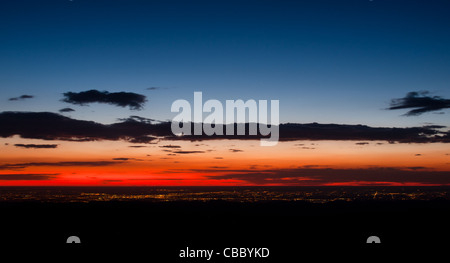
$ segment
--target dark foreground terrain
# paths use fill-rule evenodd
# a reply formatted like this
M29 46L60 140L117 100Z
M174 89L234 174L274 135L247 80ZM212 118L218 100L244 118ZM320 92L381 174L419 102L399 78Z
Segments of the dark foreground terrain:
M403 260L420 254L433 255L445 254L450 243L447 239L450 233L450 201L436 199L429 201L390 201L384 200L336 201L325 203L314 203L303 201L261 201L257 202L199 201L150 202L144 201L110 201L62 203L29 201L13 202L0 202L2 251L21 250L15 257L30 256L31 250L47 255L63 254L62 259L67 257L134 258L144 262L306 262L311 255L318 261L355 258L364 261L370 258L398 257ZM268 248L271 254L266 258L224 258L223 253L224 248ZM205 258L179 258L180 250L187 249L212 249L223 254L216 255L209 261ZM66 244L67 236L79 236L82 244ZM379 236L382 244L365 244L368 236Z

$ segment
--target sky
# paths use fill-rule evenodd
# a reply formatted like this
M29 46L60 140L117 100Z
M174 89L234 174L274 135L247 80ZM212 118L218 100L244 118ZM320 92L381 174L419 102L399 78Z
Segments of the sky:
M14 1L0 1L0 185L375 185L435 185L450 184L449 118L450 76L450 3L446 1L379 0L325 1L105 1L94 0ZM170 121L176 114L171 111L171 104L178 99L193 101L194 91L201 91L205 100L280 100L281 141L277 146L263 148L252 138L175 138L158 122L146 120ZM319 126L290 126L286 124L318 123ZM332 128L321 124L336 124Z

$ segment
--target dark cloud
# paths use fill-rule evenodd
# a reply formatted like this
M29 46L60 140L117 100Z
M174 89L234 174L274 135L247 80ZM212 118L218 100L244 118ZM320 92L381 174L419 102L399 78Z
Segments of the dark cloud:
M444 141L449 142L449 133L442 133L434 128L426 127L397 128L383 127L371 127L364 125L325 124L310 123L308 124L281 124L279 128L280 130L280 140L344 140L373 141L378 140L383 141L409 143L431 142Z
M85 105L91 103L103 103L110 104L122 107L128 107L133 110L141 110L146 101L146 96L130 92L113 92L93 90L78 92L67 92L63 94L65 98L61 100L68 103L80 105Z
M57 148L58 145L56 144L15 144L13 145L17 147L28 148L39 148L52 149Z
M9 101L15 101L29 99L34 98L34 96L32 95L22 95L18 97L9 98Z
M58 111L62 113L67 112L71 112L76 111L74 109L70 108L62 108L64 109L61 109Z
M364 125L327 124L311 123L303 124L293 123L279 124L280 141L311 140L342 140L365 141L387 141L390 143L416 143L439 142L450 142L450 132L441 132L440 128L424 126L420 127L397 128L393 127L372 127ZM182 136L172 136L171 140L186 140L195 141L217 139L235 139L240 140L259 139L265 137L258 135L251 136L249 135L222 135L218 136L194 135L186 135ZM245 131L249 130L248 122L245 126ZM234 124L235 130L238 124Z
M157 138L147 135L152 134L158 136L167 136L170 131L170 123L154 125L135 121L128 121L107 125L102 124L91 121L76 120L55 113L43 112L2 112L0 115L0 137L10 137L14 135L19 135L23 138L50 140L83 141L110 140L123 140L135 143L149 143Z
M450 184L450 171L430 171L422 169L408 169L377 167L378 168L344 169L337 169L327 168L317 169L303 168L289 169L251 170L246 171L236 170L228 171L228 174L210 175L205 177L218 180L241 180L248 183L264 185L265 184L275 184L279 183L301 185L321 185L337 183L344 184L351 184L361 182L376 183L381 182L385 184L398 183L437 184ZM201 172L220 173L227 172L223 170L209 169L211 170L201 170Z
M450 99L445 99L439 96L429 96L430 92L426 91L421 91L419 92L409 92L404 98L394 99L392 100L390 105L389 110L406 109L413 109L404 114L407 116L413 116L420 115L424 113L429 112L450 108Z
M38 162L20 163L6 164L0 165L0 170L12 170L23 169L29 167L39 167L43 166L56 167L63 167L80 166L93 167L108 166L115 165L123 163L123 161L85 161L87 162L79 161L71 161L67 162Z
M57 174L0 174L0 180L50 180L55 178L55 177L60 174L55 173Z
M229 151L234 152L243 152L243 150L237 149L229 149Z
M180 154L192 154L201 153L205 153L205 151L173 151L173 153Z
M366 142L358 142L354 144L358 145L367 145L370 143Z
M171 133L171 122L148 123L150 122L136 118L128 118L121 122L110 124L102 124L91 121L77 120L59 114L47 112L0 112L0 137L9 137L17 135L23 138L50 140L83 141L110 140L122 140L133 143L152 143L161 139L195 141L224 139L243 140L259 140L262 136L238 135L223 135L219 136L193 135L176 136ZM320 124L316 123L302 124L289 123L279 125L280 141L309 140L343 140L366 141L386 141L390 143L411 143L450 142L450 132L442 132L440 126L432 126L401 128L373 127L362 125Z

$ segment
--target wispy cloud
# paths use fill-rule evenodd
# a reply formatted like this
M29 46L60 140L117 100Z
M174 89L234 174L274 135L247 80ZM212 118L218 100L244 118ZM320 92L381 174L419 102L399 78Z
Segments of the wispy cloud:
M404 98L394 99L392 100L390 105L389 110L408 109L412 109L405 114L405 116L416 116L428 112L438 111L444 109L450 108L450 99L445 99L439 96L429 96L430 92L428 91L420 91L418 92L409 92Z
M15 97L9 98L9 101L15 101L29 99L34 98L34 96L32 95L22 95L18 97Z
M155 125L133 121L129 121L108 125L101 124L91 121L77 120L54 113L46 112L2 112L0 115L0 137L9 137L15 135L19 135L24 138L51 140L82 141L111 140L123 140L135 143L148 143L156 139L148 134L163 135L167 135L170 130L170 124L165 124Z
M111 160L118 161L130 161L128 160L132 161L130 160L138 161L142 161L142 159L135 158L119 157L118 158L114 158Z
M170 89L175 87L163 87L157 86L154 86L146 88L146 90L154 91L157 90L165 90Z
M76 111L74 109L70 108L62 108L64 109L61 109L58 111L62 113L67 112L71 112Z

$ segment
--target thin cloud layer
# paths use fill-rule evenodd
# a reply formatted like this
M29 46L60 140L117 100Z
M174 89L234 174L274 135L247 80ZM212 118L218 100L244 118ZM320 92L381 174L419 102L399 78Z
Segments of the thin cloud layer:
M439 96L429 96L430 92L426 91L421 91L419 92L409 92L404 98L394 99L392 100L390 105L389 110L408 109L413 109L404 114L406 116L416 116L428 112L438 111L444 109L450 108L450 99L445 99Z
M82 167L80 166L87 167L99 167L115 165L124 163L124 161L69 161L65 162L38 162L20 163L16 163L6 164L0 165L0 170L11 170L24 169L30 167L40 167L44 166L53 167Z
M62 108L64 109L61 109L58 111L62 113L67 112L71 112L76 111L74 109L70 108Z
M132 110L141 110L146 102L146 96L140 94L129 92L113 92L93 90L78 92L67 92L63 94L65 98L61 101L78 105L86 105L90 103L102 103L109 104L122 107L128 107Z
M240 180L244 182L261 185L270 184L318 185L341 184L357 184L358 182L373 183L377 183L382 182L387 185L392 184L414 183L419 184L450 184L450 172L446 171L432 171L420 169L404 169L387 167L352 169L313 168L306 168L302 167L293 169L276 169L251 171L239 170L217 170L213 169L207 170L199 170L198 172L222 173L219 175L210 175L206 178L218 180Z
M57 174L0 174L0 181L5 180L9 181L10 180L27 180L25 181L32 180L49 180L53 179L60 174L55 173Z

